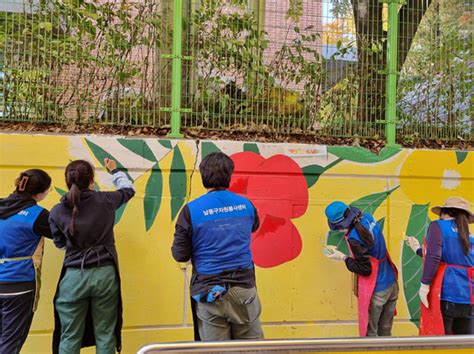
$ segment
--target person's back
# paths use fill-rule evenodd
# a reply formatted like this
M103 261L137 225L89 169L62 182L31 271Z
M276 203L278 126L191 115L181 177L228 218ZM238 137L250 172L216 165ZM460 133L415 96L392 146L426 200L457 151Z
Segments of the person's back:
M44 243L43 236L51 238L51 232L48 221L49 211L36 204L46 197L50 189L51 179L45 171L37 169L31 169L21 173L16 182L15 192L6 198L0 199L0 349L0 353L8 353L15 354L19 352L28 334L34 312L38 303L40 286L40 272Z
M194 268L190 286L191 299L196 339L209 340L252 339L262 339L263 335L259 319L261 308L255 285L255 273L250 246L252 233L260 226L257 211L248 199L226 190L229 186L233 168L233 161L224 153L214 153L206 156L201 163L200 170L204 187L208 188L208 193L184 206L177 221L172 253L176 261L183 262L191 260Z
M387 258L387 251L385 239L379 224L371 215L365 213L361 218L361 222L373 236L373 244L371 248L359 236L356 229L351 230L349 237L355 239L365 246L369 251L370 256L378 260L379 261L376 284L374 291L376 292L383 291L390 287L396 280L396 276L393 268Z
M466 254L461 246L461 241L454 218L449 220L440 220L434 221L439 225L442 235L442 248L441 261L450 265L446 270L442 286L441 300L464 304L471 304L471 296L474 297L471 282L474 282L474 274L469 275L469 268L474 268L474 237L469 234L470 246L470 251Z
M254 208L248 199L226 190L215 190L189 203L190 214L193 226L193 251L192 262L198 273L205 274L219 274L226 270L253 268L252 255L250 249L251 235L255 217Z
M94 171L91 164L83 160L72 161L66 168L66 181L69 191L51 211L50 222L55 244L58 248L65 249L63 268L55 297L55 328L53 336L53 353L78 353L81 347L96 345L97 352L111 354L121 350L122 306L117 252L115 246L113 230L116 210L135 195L133 184L124 173L117 170L115 161L106 159L105 163L112 176L112 181L119 190L112 192L94 192Z

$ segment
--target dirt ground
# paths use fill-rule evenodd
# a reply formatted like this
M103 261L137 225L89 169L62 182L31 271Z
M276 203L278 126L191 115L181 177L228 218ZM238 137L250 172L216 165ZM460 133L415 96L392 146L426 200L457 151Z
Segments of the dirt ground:
M311 144L329 145L350 146L360 146L366 148L371 151L377 153L385 146L385 141L381 139L352 137L334 137L311 134L287 134L271 132L231 131L200 129L183 129L183 134L185 139L214 140L237 140L241 141L302 143ZM7 123L0 123L0 132L15 133L37 133L70 134L93 134L116 135L132 137L155 137L166 138L169 131L169 127L158 128L93 125L81 126L77 125L73 126L66 126L58 124ZM474 150L474 140L466 141L461 140L453 141L430 140L416 139L408 143L401 141L399 142L401 146L411 148L446 149L469 150Z

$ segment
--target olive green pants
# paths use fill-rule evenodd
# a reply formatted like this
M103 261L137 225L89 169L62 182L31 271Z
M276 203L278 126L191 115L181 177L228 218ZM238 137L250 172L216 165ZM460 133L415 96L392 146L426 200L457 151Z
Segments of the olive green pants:
M85 327L87 313L90 305L92 315L96 345L96 353L105 354L114 354L116 345L115 330L117 321L119 294L119 287L117 274L114 266L107 266L103 267L84 269L68 268L60 283L58 296L55 302L61 324L61 335L59 349L59 354L76 354L80 352L81 343Z
M212 341L236 339L263 339L264 337L260 322L261 304L255 288L248 289L239 287L231 287L227 293L220 299L212 303L202 303L200 302L196 304L196 312L198 319L198 323L199 335L203 341Z

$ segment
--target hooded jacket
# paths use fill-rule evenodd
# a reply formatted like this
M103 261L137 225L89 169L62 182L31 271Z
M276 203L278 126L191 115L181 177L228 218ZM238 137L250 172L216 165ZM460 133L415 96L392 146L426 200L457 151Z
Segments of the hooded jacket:
M49 212L45 209L37 205L36 201L32 198L16 193L14 193L6 198L0 199L0 259L8 259L20 257L30 257L38 245L42 236L50 238L52 237L48 222ZM32 259L25 259L25 260L1 262L0 267L0 294L10 294L33 290L35 287L35 272Z

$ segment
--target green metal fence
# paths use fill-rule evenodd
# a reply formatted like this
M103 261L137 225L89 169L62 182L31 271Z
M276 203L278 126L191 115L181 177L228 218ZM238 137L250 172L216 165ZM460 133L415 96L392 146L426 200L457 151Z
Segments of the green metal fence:
M134 0L0 0L0 121L21 121L39 123L61 123L69 126L102 124L118 126L170 127L172 136L179 138L182 128L223 130L385 138L392 145L396 139L409 143L417 139L472 140L473 92L473 2L456 0Z

